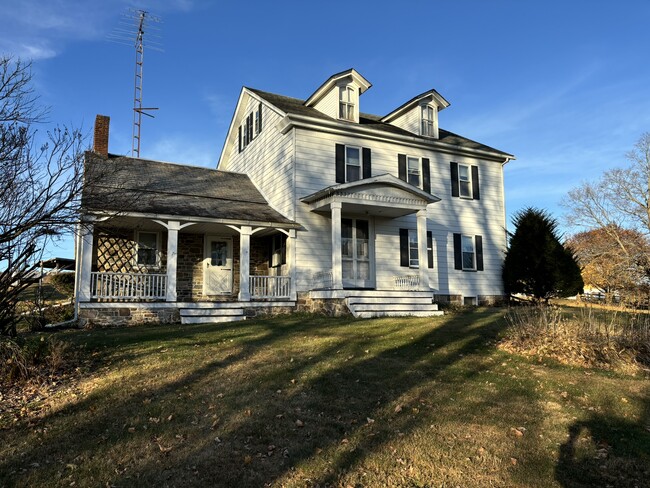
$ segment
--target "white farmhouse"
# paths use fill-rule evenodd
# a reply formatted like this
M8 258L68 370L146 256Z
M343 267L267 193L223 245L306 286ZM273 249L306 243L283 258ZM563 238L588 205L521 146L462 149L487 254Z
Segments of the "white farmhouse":
M503 297L501 273L506 244L503 167L514 156L440 129L438 114L450 104L434 89L417 96L383 117L360 112L361 96L372 84L352 68L328 78L306 101L243 87L216 170L108 154L108 119L98 116L94 150L86 156L88 188L84 195L83 234L78 247L79 276L77 293L81 317L92 322L131 322L151 320L198 322L238 320L254 314L276 310L317 310L366 317L393 315L437 315L437 303L489 304Z

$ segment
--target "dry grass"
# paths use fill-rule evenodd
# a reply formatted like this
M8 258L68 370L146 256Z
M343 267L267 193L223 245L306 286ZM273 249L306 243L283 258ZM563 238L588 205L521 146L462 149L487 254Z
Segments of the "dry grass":
M505 324L502 311L492 308L428 319L352 320L295 315L229 325L143 327L129 329L68 332L62 336L85 359L89 374L65 385L46 401L0 415L0 486L180 486L309 487L541 486L643 486L650 475L650 406L647 379L543 364L495 348Z
M578 309L567 309L556 306L537 305L511 308L506 316L509 326L505 336L500 345L507 350L543 358L552 358L564 363L588 367L610 368L629 373L650 373L650 315L606 310L584 305Z

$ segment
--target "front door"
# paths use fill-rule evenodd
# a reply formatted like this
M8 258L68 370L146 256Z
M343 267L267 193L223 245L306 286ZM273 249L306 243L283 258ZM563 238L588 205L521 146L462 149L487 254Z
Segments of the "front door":
M226 237L206 236L205 243L205 256L203 262L204 276L203 295L220 295L232 293L233 275L232 239Z
M370 221L366 220L342 218L341 221L341 241L343 286L346 288L374 288L374 269Z

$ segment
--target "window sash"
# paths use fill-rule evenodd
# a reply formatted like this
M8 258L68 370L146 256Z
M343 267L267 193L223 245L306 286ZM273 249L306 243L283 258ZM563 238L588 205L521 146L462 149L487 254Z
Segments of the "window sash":
M154 232L138 232L136 243L137 243L136 265L140 266L158 266L159 235Z
M340 87L339 94L340 92L339 101L339 118L346 120L354 120L354 90L348 86Z
M419 254L417 234L416 230L409 229L408 233L409 255L409 268L419 268Z
M472 198L472 190L471 177L470 166L458 164L459 195L464 198Z
M475 255L475 251L474 238L470 236L462 236L461 250L462 254L462 270L472 270L476 269Z
M408 183L417 187L420 187L421 183L420 173L420 159L412 157L407 157L407 181Z
M427 136L434 136L434 109L430 106L422 106L422 125L421 129L422 131L422 135Z
M361 149L357 147L350 146L346 146L345 153L346 175L346 182L350 182L357 181L361 179Z

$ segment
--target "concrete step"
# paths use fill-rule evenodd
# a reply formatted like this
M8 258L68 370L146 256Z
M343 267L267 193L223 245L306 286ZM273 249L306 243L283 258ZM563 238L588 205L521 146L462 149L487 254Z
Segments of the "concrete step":
M441 316L445 314L441 311L374 311L367 311L363 312L359 312L353 315L358 318L369 318L392 317L406 317L410 316L415 317L426 317Z
M362 297L352 296L347 299L349 304L384 304L388 303L401 304L407 304L432 305L432 296L424 297Z
M369 304L363 303L357 303L355 304L351 304L350 308L353 308L356 312L373 311L401 311L405 312L416 311L438 311L438 305L429 303L428 304L410 303L373 303Z
M222 323L242 321L247 318L243 315L239 316L181 316L181 324L201 324L218 323Z
M235 308L213 309L190 309L182 308L180 312L181 317L187 317L210 316L237 316L245 314L242 308Z

